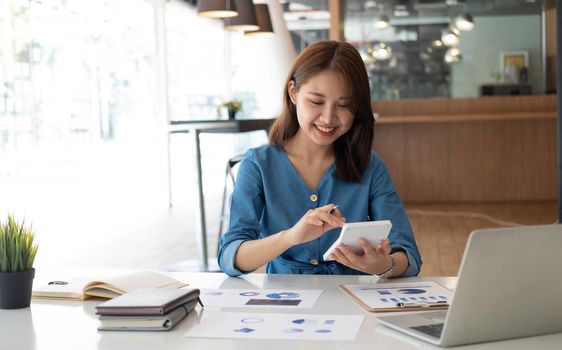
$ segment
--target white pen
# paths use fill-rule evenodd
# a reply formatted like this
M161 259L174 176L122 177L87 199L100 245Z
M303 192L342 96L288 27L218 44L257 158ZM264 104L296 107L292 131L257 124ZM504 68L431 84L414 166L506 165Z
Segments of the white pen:
M439 307L448 306L447 301L437 301L435 302L402 302L396 303L397 308L398 307L405 308L416 308L420 307L424 308Z
M329 214L333 214L338 207L338 205L335 205L331 210L330 208Z

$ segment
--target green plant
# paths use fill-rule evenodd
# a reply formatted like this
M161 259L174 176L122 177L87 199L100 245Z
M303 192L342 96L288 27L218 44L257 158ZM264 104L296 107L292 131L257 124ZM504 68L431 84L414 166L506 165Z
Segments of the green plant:
M242 108L242 102L234 99L235 100L232 100L221 103L221 107L225 107L232 111L237 112L241 110Z
M37 252L38 246L33 244L34 234L31 228L26 227L23 221L21 223L15 220L12 215L8 215L7 219L5 223L0 223L0 272L17 272L28 271L32 269L35 256Z

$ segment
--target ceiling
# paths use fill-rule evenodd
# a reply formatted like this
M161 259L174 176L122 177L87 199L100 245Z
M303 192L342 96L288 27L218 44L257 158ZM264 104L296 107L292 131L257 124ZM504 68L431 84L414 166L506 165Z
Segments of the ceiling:
M346 11L352 12L377 11L384 11L389 16L394 17L397 10L401 9L413 16L434 16L447 15L453 12L469 12L474 16L491 15L493 16L540 13L543 6L544 0L373 0L369 1L353 0L345 0Z
M371 12L377 14L383 13L390 17L400 17L395 15L397 9L403 11L402 14L408 13L408 16L446 16L460 12L469 12L474 16L492 15L490 16L540 13L545 3L551 0L343 0L344 4L346 15L351 16L355 13L360 13ZM282 2L287 10L294 11L327 10L327 2L330 0L298 0L292 1L288 0Z

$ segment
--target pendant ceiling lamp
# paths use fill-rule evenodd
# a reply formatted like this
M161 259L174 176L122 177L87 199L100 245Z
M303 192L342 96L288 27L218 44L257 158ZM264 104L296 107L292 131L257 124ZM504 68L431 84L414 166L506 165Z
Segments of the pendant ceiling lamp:
M458 35L453 29L449 28L450 29L447 29L442 32L441 41L444 45L449 47L456 46L459 44L459 37Z
M372 56L377 60L387 60L391 58L392 56L392 51L391 47L382 42L380 43L379 43L373 47Z
M379 17L379 18L375 23L375 27L378 29L385 29L389 27L390 25L390 21L388 17L389 16L383 15Z
M236 8L238 12L238 16L225 19L225 28L229 30L256 31L260 29L257 23L256 15L255 6L252 0L235 0Z
M199 0L197 3L197 13L199 16L213 18L227 18L237 16L238 14L234 0Z
M272 36L274 33L269 11L268 4L255 4L256 19L259 29L254 31L249 31L245 32L245 35L252 36Z
M452 64L461 62L462 58L462 54L460 50L456 47L452 47L447 50L444 57L445 62L449 64Z
M472 15L468 13L466 13L456 17L455 22L455 27L462 31L469 31L473 29L474 27L474 20Z

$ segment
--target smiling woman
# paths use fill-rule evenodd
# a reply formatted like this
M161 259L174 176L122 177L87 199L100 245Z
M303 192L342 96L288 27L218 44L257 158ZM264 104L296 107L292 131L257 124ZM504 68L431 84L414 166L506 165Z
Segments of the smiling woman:
M301 118L306 117L297 112L303 103L296 101L297 94L306 83L307 85L301 96L306 103L315 105L325 110L327 104L329 109L322 112L332 112L331 108L336 107L341 116L353 115L353 127L349 133L341 133L344 137L333 139L336 144L334 155L336 164L340 165L335 174L344 180L355 180L359 179L369 160L370 148L374 126L370 103L369 86L364 66L358 53L350 44L343 44L335 48L331 41L314 43L314 49L306 50L301 53L295 62L287 80L284 95L284 109L280 117L270 130L270 142L274 145L282 145L296 135L303 126L299 124ZM351 139L355 144L355 154L349 154ZM325 91L331 95L326 104L326 97L321 93ZM343 149L349 150L345 155ZM352 159L355 164L351 165Z
M229 229L222 237L218 260L222 271L234 276L252 271L267 263L267 273L342 274L374 274L387 277L410 276L418 274L421 263L421 259L404 209L381 159L371 151L374 123L370 102L368 78L359 53L350 44L333 41L321 41L311 45L298 56L285 83L284 110L270 130L270 144L249 151L241 163L232 197ZM345 222L357 222L366 220L391 220L393 225L388 239L375 246L361 239L362 252L357 253L344 246L340 246L333 251L334 261L324 261L323 256L324 251L333 244Z
M351 128L354 118L353 114L349 107L349 99L345 90L345 83L340 74L330 70L326 70L318 74L309 80L307 84L301 87L300 91L297 91L294 80L289 81L289 94L292 102L295 106L297 110L298 122L301 127L297 133L302 132L311 140L318 145L328 145L332 143L347 132Z

